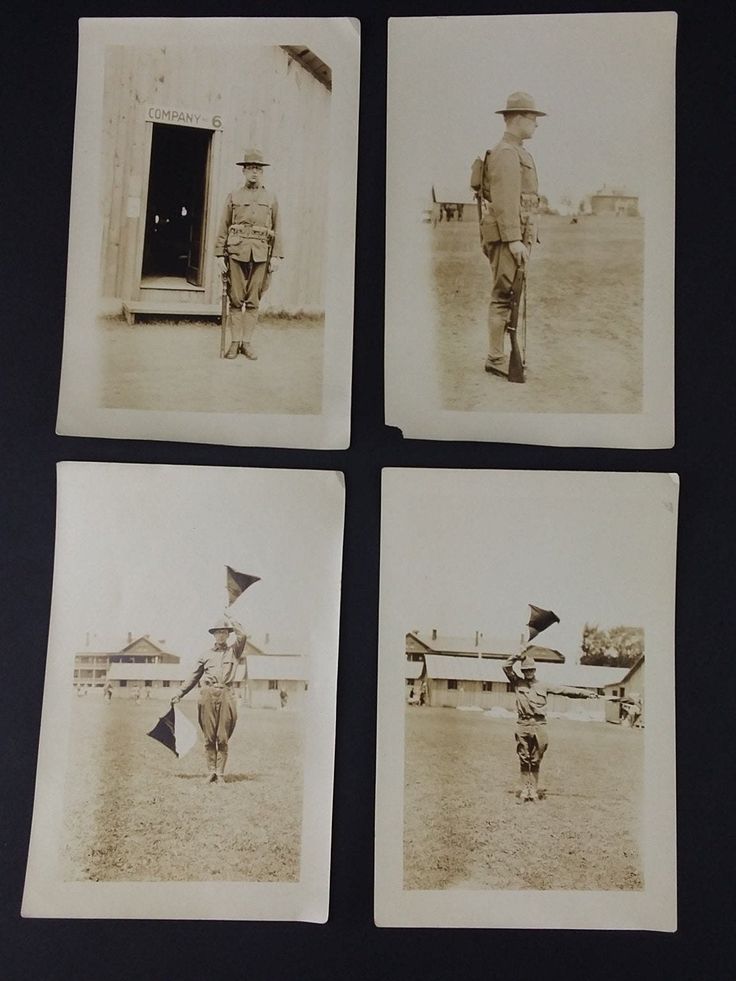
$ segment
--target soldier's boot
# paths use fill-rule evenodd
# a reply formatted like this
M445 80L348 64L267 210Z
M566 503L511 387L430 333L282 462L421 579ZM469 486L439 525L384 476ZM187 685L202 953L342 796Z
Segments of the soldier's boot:
M528 767L521 763L520 770L520 788L517 797L517 801L521 803L529 799L529 772Z
M508 311L492 300L489 305L487 322L488 334L489 352L484 366L486 371L492 374L503 376L507 376L507 361L504 351L504 344Z
M242 345L244 328L244 314L242 310L236 308L231 311L230 319L232 335L232 342L225 356L229 359L236 358Z
M539 801L538 785L539 775L539 768L532 766L530 770L530 775L529 800L534 801Z
M208 775L208 782L213 783L217 781L217 769L218 757L217 750L213 748L206 748L206 752Z
M246 307L242 312L244 325L243 330L243 340L240 348L245 357L251 360L257 360L257 355L253 347L253 339L257 325L258 319L258 310Z
M218 747L217 757L216 778L216 782L220 785L225 783L224 771L227 760L228 752L227 748Z

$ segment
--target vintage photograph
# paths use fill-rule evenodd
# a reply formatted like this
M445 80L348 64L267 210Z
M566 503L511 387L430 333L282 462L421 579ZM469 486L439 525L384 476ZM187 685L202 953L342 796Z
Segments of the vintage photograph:
M24 916L51 916L325 920L327 915L342 531L344 493L341 473L65 463L58 470L57 550L35 808L23 910Z
M387 201L387 418L408 436L595 445L672 446L675 13L393 19L390 24Z
M674 692L674 584L678 483L672 475L478 471L384 470L382 531L377 802L376 921L379 925L675 929Z
M100 424L95 435L117 435L117 421L135 428L135 435L166 439L177 420L182 432L173 438L204 440L224 416L223 442L269 442L268 416L296 417L292 440L302 431L326 440L323 416L348 413L352 318L352 255L354 222L349 205L355 194L357 121L345 111L357 108L358 34L351 21L238 21L82 21L75 165L77 195L73 195L68 304L65 327L69 346L84 342L89 380L79 389L79 363L65 345L59 431L80 432L77 412L88 399ZM79 247L95 259L79 269L74 223L84 223ZM327 385L338 363L345 375L336 393ZM304 38L299 44L266 43L281 37ZM349 253L335 251L340 241Z

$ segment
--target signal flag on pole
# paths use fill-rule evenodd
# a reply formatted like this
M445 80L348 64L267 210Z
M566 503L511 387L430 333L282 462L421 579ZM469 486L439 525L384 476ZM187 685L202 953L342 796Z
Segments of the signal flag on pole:
M248 575L237 571L226 565L226 585L228 596L228 606L231 606L246 589L254 583L260 580L261 577Z
M528 622L529 632L529 642L531 640L554 623L559 623L560 619L554 612L529 604L531 614Z

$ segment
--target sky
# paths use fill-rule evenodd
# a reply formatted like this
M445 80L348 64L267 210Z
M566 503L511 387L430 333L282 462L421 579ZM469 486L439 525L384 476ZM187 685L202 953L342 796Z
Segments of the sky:
M123 644L128 632L166 641L166 648L190 662L211 644L207 629L226 611L225 566L260 577L229 609L254 639L266 632L296 648L281 653L313 653L304 648L330 642L339 608L342 520L342 485L334 473L218 468L119 466L108 464L62 464L60 474L54 604L59 626L58 639L70 657L84 646L88 630L102 642Z
M538 107L548 113L526 146L535 158L540 179L540 190L556 208L566 194L575 202L605 185L623 185L642 196L641 207L645 212L647 184L658 177L656 165L663 136L671 133L674 108L673 17L631 14L418 19L413 21L392 20L389 59L389 161L397 164L393 173L411 195L424 196L434 182L467 189L471 162L500 140L505 126L495 110L504 108L508 94L519 89L533 94Z
M384 515L389 524L384 533L382 587L391 591L408 630L437 628L439 634L472 637L477 629L489 637L518 638L529 613L528 603L555 611L562 621L540 634L537 642L560 650L573 662L578 657L583 624L587 621L605 628L621 624L644 627L661 615L662 579L667 577L667 548L674 542L673 514L661 503L671 491L670 477L613 476L497 471L437 471L431 473L406 472L393 493L384 487Z

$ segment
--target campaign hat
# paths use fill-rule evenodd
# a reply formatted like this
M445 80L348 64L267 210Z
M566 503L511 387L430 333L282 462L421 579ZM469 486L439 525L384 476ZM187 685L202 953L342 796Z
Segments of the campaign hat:
M496 110L496 114L517 113L523 113L532 114L538 116L546 116L547 113L537 109L534 98L528 93L521 91L517 91L510 94L507 99L507 103L505 109Z
M256 148L248 148L243 151L243 159L236 162L238 166L242 166L250 164L256 165L264 167L271 165L265 162L261 150Z
M233 629L231 626L224 618L220 618L208 631L212 634L219 630L225 630L229 632Z

